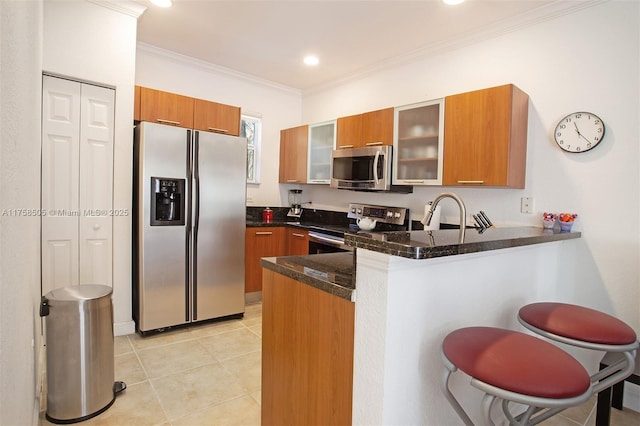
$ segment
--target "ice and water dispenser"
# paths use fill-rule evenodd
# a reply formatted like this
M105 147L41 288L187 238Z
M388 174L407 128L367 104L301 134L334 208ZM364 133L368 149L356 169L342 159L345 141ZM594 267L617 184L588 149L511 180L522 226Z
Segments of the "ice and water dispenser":
M151 226L180 226L185 224L185 179L178 179L151 177Z

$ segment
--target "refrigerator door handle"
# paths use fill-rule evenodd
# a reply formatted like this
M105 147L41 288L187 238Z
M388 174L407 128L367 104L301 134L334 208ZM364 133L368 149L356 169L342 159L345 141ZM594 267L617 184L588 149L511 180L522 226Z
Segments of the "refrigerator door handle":
M192 154L192 131L187 129L187 157L186 155L187 164L188 192L188 199L186 200L188 209L186 216L186 225L185 229L186 235L185 242L186 240L185 252L187 259L185 271L185 322L189 322L191 317L191 281L190 283L192 254L191 250L192 226L192 213L191 202L193 193L192 186L193 161Z
M197 301L197 273L198 267L197 262L199 217L200 213L200 186L199 163L199 132L194 130L193 163L194 183L195 187L194 204L194 216L192 254L192 273L191 277L192 281L192 300ZM197 314L197 304L192 302L192 321L196 321L198 319Z

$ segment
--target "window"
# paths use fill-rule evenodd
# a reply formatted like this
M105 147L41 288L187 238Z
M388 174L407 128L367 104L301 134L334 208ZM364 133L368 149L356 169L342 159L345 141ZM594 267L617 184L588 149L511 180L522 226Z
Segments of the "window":
M247 183L259 183L260 179L260 172L259 168L260 162L261 128L261 117L258 115L243 115L241 117L241 121L240 136L247 138Z

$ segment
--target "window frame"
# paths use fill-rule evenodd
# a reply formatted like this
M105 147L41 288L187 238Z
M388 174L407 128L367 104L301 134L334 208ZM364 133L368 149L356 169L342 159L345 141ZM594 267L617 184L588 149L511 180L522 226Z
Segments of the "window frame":
M241 117L240 136L245 138L244 134L245 122L251 122L255 124L254 129L254 136L252 140L247 137L247 157L246 179L249 184L260 184L260 162L261 152L262 130L262 118L261 114L253 113L241 113ZM250 170L253 166L253 179L250 179Z

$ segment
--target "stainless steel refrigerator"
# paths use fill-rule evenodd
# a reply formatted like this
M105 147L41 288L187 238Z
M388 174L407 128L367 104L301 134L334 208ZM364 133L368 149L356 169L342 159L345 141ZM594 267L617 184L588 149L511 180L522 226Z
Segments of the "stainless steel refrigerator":
M134 177L133 310L137 330L141 333L160 330L172 326L224 317L241 317L244 312L244 253L247 139L153 123L141 122L134 130Z

